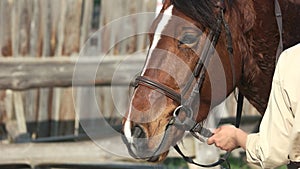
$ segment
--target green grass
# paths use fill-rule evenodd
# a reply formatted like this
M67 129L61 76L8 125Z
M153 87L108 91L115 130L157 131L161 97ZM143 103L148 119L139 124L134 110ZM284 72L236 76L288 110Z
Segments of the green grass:
M163 162L164 168L165 169L188 169L188 166L186 162L181 158L168 158Z
M181 158L168 158L164 161L163 166L164 164L164 169L188 169L188 166L186 162ZM230 156L228 159L228 160L230 164L231 169L251 169L249 165L246 162L244 157L239 158ZM286 166L282 166L275 169L287 169L287 167ZM225 164L221 165L226 168L228 168L229 167Z
M228 159L230 163L231 167L231 169L251 169L251 168L246 162L245 157L241 158L229 157L229 159ZM278 167L275 169L287 169L287 167L285 166L280 166L282 167Z

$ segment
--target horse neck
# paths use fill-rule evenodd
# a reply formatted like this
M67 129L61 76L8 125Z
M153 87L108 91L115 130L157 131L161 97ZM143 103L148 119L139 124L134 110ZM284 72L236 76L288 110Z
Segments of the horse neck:
M267 104L271 87L271 83L275 66L276 52L278 45L278 41L273 39L278 36L278 32L276 20L274 16L273 1L257 1L241 0L239 1L234 1L233 7L229 17L230 18L229 23L233 32L233 41L235 60L241 60L237 67L241 66L240 70L242 71L236 74L240 74L240 77L237 86L242 93L249 101L261 114L265 111Z

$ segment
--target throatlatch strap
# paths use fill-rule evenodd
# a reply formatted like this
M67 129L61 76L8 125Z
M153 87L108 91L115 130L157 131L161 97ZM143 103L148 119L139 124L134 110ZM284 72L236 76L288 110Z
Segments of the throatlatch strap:
M237 103L236 118L235 127L239 128L241 121L242 112L243 108L243 104L244 98L243 94L239 91Z
M277 49L276 58L276 64L278 61L279 57L283 50L283 43L282 34L283 30L282 23L282 15L280 5L278 1L279 0L275 0L275 14L277 22L278 28L280 39L279 44Z

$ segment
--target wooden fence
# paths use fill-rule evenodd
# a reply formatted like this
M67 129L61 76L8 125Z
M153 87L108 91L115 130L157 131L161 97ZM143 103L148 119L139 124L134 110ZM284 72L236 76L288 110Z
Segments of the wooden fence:
M127 31L146 32L153 17L148 20L133 20L123 26L123 32L118 31L119 27L111 27L105 30L105 26L114 20L124 16L141 12L154 12L156 6L156 2L152 0L72 0L47 0L43 1L37 0L0 0L0 71L1 80L0 89L0 126L6 125L10 133L14 137L28 132L30 138L77 134L79 124L75 121L76 117L72 95L72 90L71 86L73 69L80 51L84 47L88 46L90 50L94 52L89 55L100 56L102 52L108 53L112 59L106 63L111 69L106 72L99 72L98 81L96 78L96 83L101 84L109 84L109 78L112 74L113 65L122 59L114 56L124 57L137 51L145 50L147 44L146 35L139 35L133 36L122 42L117 41L120 34ZM110 113L114 111L108 88L101 87L97 89L98 97L104 98L100 104L106 106L101 108L107 116L115 116ZM103 36L87 41L90 36L99 29L103 29ZM91 58L84 65L92 65L96 63L95 59ZM51 125L52 121L59 122L67 121L71 123L65 124ZM142 59L139 61L133 61L132 64L139 65ZM77 94L79 97L82 90L78 89ZM25 122L34 124L29 126ZM4 133L0 129L0 135ZM44 88L32 89L38 87ZM46 125L39 124L41 122ZM103 79L104 76L108 78Z

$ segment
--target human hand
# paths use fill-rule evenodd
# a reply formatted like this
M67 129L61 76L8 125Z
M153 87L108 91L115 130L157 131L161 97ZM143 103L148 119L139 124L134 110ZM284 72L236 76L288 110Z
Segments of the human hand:
M246 144L242 141L244 140L245 141L246 139L245 134L247 134L243 132L239 129L232 125L225 125L218 128L213 132L214 134L212 137L208 138L207 143L208 145L214 144L219 148L223 150L230 151L240 146L242 146ZM241 139L243 140L238 140ZM242 138L239 138L240 137ZM243 142L240 142L241 141Z

